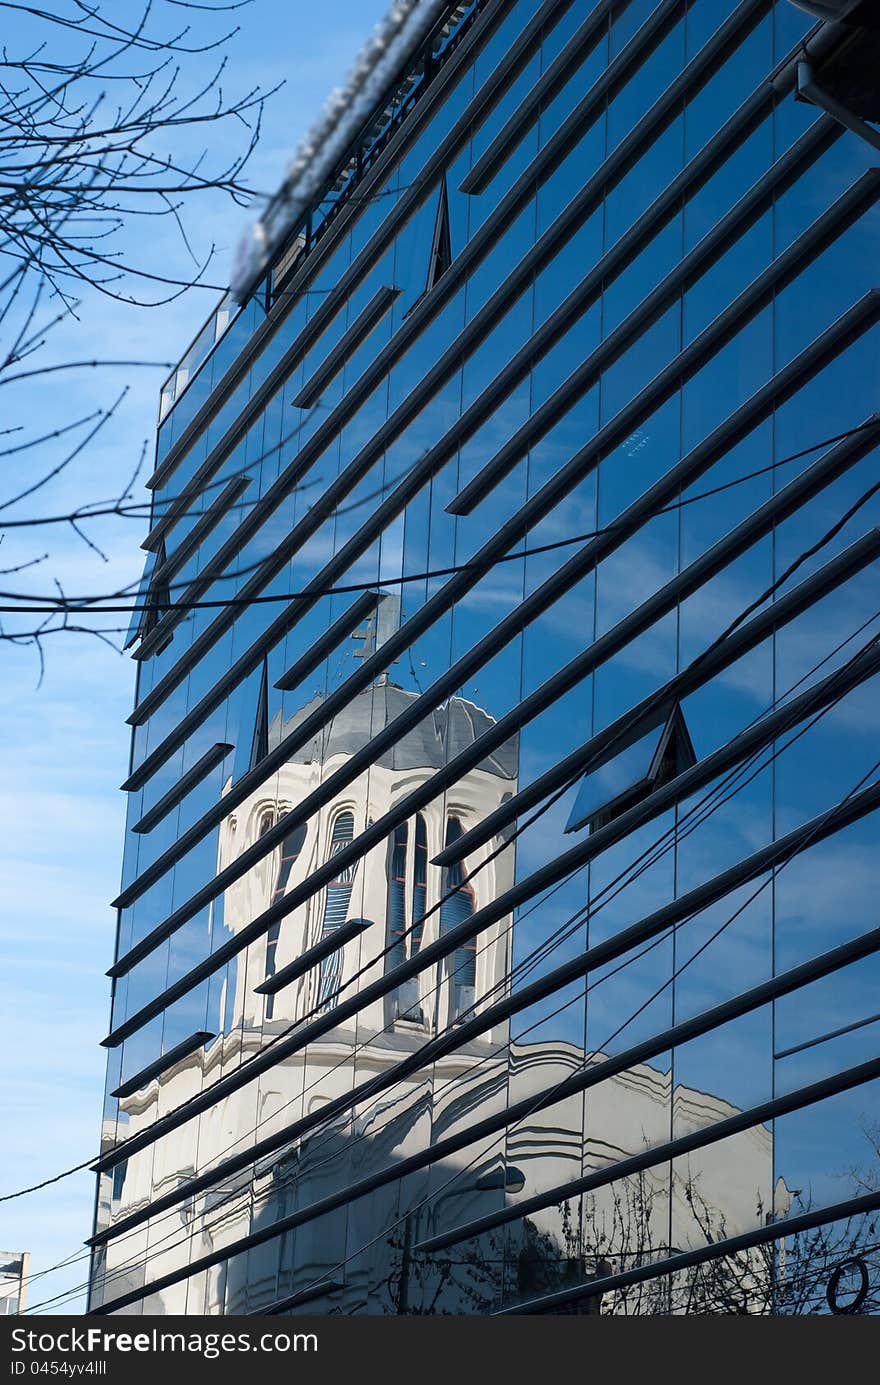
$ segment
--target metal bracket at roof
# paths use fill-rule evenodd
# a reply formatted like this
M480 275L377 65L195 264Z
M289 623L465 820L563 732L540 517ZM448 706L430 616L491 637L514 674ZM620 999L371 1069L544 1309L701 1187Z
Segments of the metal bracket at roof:
M443 0L397 0L358 58L344 86L335 92L318 124L309 132L288 168L284 182L246 234L238 248L231 291L238 302L246 300L270 260L338 167L334 187L338 192L348 183L359 160L356 151L346 160L346 154L367 122L381 131L393 118L401 97L394 83L413 84L420 74L405 70L439 21L446 20L447 27L454 27L466 7Z
M798 99L805 100L819 107L845 127L876 149L880 151L880 132L870 125L829 92L817 81L811 64L806 61L799 61L797 68L797 85L796 94Z
M795 7L823 21L830 22L840 22L857 25L872 25L873 0L791 0Z

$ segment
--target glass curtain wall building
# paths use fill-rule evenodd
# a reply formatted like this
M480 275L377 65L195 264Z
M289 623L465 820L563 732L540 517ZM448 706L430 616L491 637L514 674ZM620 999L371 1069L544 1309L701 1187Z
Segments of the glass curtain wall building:
M145 574L129 640L137 666L127 822L91 1272L91 1313L798 1313L871 1310L880 1292L880 1041L876 831L880 792L880 542L877 30L871 6L762 0L476 0L421 6L428 20L322 166L304 169L283 234L276 227L163 390Z

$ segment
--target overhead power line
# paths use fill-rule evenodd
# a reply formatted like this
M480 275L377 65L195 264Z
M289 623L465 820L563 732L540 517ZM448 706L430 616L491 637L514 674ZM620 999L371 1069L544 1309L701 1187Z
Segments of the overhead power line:
M845 522L864 502L864 497L858 501L826 531L822 537L803 551L788 565L783 574L753 601L748 603L713 643L693 660L690 667L697 668L712 650L738 628L752 611L771 597L782 583L790 577L802 563L812 556L840 530ZM444 903L466 886L484 869L515 842L519 836L549 811L580 776L580 770L568 779L473 870L460 885L447 892L425 915L425 920L438 912ZM41 1189L76 1173L92 1164L96 1156L90 1158L45 1180L12 1193L0 1196L0 1203L16 1199ZM392 949L390 944L373 960L354 974L347 982L337 988L328 999L334 1000L357 983L365 973L371 970L387 956ZM312 1017L327 1003L326 998L320 1006L314 1008L277 1036L255 1058L259 1056L284 1038L297 1026ZM405 941L415 931L412 925L393 946L399 946L400 941ZM815 672L831 655L826 655L809 672ZM851 634L832 654L849 642ZM878 487L874 486L865 495L871 495ZM808 674L793 686L798 686ZM864 629L870 620L859 628Z
M0 596L16 605L0 605L0 614L54 614L59 611L74 614L136 613L148 609L155 611L244 608L262 604L356 593L380 588L402 586L471 571L489 571L500 565L530 558L580 544L617 531L623 527L619 521L602 527L486 560L472 561L405 575L379 578L366 582L334 585L326 588L240 598L232 597L188 602L163 601L158 597L147 603L115 603L113 596L53 597L38 597L26 593L0 592ZM871 420L745 475L658 509L652 517L675 512L775 470L822 448L877 426L876 420ZM220 580L224 575L218 572L211 580ZM19 604L37 601L42 604Z
M653 863L652 854L659 849L662 854L676 846L680 843L683 833L682 829L686 826L688 818L693 816L700 808L705 806L708 801L728 784L735 778L737 774L742 772L744 768L748 768L748 761L745 766L740 766L723 780L721 784L717 786L707 794L695 805L688 812L683 820L675 824L673 828L662 834L652 847L647 849L638 860L624 871L602 891L599 897L600 901L602 893L607 896L603 903L598 903L594 900L571 916L571 919L567 921L567 925L562 925L557 932L557 936L555 940L547 940L538 948L533 951L532 958L540 960L539 954L543 952L545 956L547 955L563 942L564 942L567 936L570 936L568 925L578 926L579 923L584 921L581 916L586 916L587 914L591 917L615 897L619 894L621 890L627 887L636 879ZM880 610L875 615L866 622L856 631L851 634L834 649L827 654L811 669L805 674L790 688L786 692L783 696L789 696L799 685L813 674L821 665L836 654L844 645L857 636L861 629L864 629L871 619L880 618ZM705 817L710 815L726 802L735 794L741 791L745 784L740 784L729 792L725 793L721 800L712 807L708 808L701 819L691 825L683 835L689 835L700 823ZM755 773L761 772L766 768L768 764L775 760L779 754L802 735L811 727L814 722L824 715L826 711L831 710L830 706L821 713L805 728L800 731L787 742L785 746L778 747L772 754L770 760L762 766ZM643 949L633 957L628 959L620 966L624 967L629 964L660 943L664 937L669 935L664 934L658 939L654 940L647 948ZM484 1003L487 998L491 998L491 994L499 988L500 983L496 983L485 996L481 997L480 1004ZM535 908L539 907L545 902L549 895L544 895L526 912L531 913ZM639 860L645 862L638 871L636 875L626 879L625 878L634 867L639 864ZM221 1201L217 1206L218 1208L236 1196L240 1190L236 1190ZM66 1261L62 1262L57 1267L53 1267L41 1273L46 1274L50 1273L56 1268L65 1267L70 1261L70 1256ZM525 958L519 966L524 968L529 962L530 958ZM80 1165L75 1169L68 1170L67 1173L72 1173L77 1171L84 1166ZM450 1032L455 1026L447 1026L447 1030L441 1032ZM66 1176L66 1174L62 1174L57 1176L55 1180L47 1180L56 1182L58 1178ZM342 1066L347 1059L342 1059L337 1066ZM544 806L544 812L548 807L552 806L552 802ZM559 886L550 891L550 895L555 893ZM754 776L753 773L745 783L749 783ZM11 1195L14 1196L22 1195L28 1190L26 1189L19 1194ZM739 909L733 917L735 918L743 909ZM161 1217L154 1225L161 1225ZM614 972L619 971L622 967L614 968ZM669 838L665 846L663 844L665 838ZM322 1127L318 1126L316 1133L319 1133ZM751 758L752 761L757 758L757 754ZM530 1031L526 1029L522 1034L526 1034ZM607 897L609 891L612 891L609 898ZM547 946L548 941L551 942L551 946ZM617 884L617 888L613 889L611 888ZM436 986L429 994L438 988ZM760 719L761 713L755 720ZM762 886L755 893L759 893ZM277 1118L277 1111L273 1119ZM54 1301L48 1299L47 1303ZM836 811L833 809L828 811L831 812ZM227 1152L222 1150L221 1154ZM317 1147L320 1148L320 1141ZM510 926L506 931L510 931ZM737 620L734 625L739 623ZM359 1048L364 1045L358 1045ZM868 778L872 771L869 772ZM716 933L713 938L718 935ZM533 961L533 965L537 963ZM38 1186L46 1186L44 1184ZM787 861L782 864L787 864ZM592 990L592 987L587 988ZM114 1274L118 1271L113 1271ZM608 973L610 975L615 973ZM600 983L596 982L594 985Z

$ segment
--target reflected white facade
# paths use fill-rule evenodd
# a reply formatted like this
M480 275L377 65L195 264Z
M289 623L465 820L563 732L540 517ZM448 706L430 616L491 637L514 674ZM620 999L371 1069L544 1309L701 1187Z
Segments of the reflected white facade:
M877 203L872 66L880 35L862 6L817 21L787 0L743 0L727 14L709 0L520 0L437 6L365 125L296 183L315 192L279 240L276 205L270 267L238 308L224 302L162 395L147 568L130 636L138 671L129 792L90 1301L91 1313L800 1313L873 1310L880 1280L871 1219L879 1207L876 864L878 643Z
M0 1251L0 1315L12 1316L24 1313L26 1308L29 1252L10 1252Z

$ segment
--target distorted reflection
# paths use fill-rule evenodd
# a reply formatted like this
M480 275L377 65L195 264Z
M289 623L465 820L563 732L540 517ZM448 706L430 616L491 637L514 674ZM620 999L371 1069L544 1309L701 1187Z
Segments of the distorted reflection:
M127 835L98 1197L92 1305L130 1313L864 1313L880 1308L880 1021L875 819L878 808L877 409L879 179L873 142L814 103L798 75L808 52L819 85L854 98L877 44L862 25L817 24L789 0L603 5L480 0L446 7L425 45L402 56L398 84L313 181L299 223L190 386L168 397L160 431L157 499L211 476L252 479L247 504L190 564L203 609L167 613L170 647L147 625L161 566L146 569ZM841 83L847 61L860 54L858 84Z

